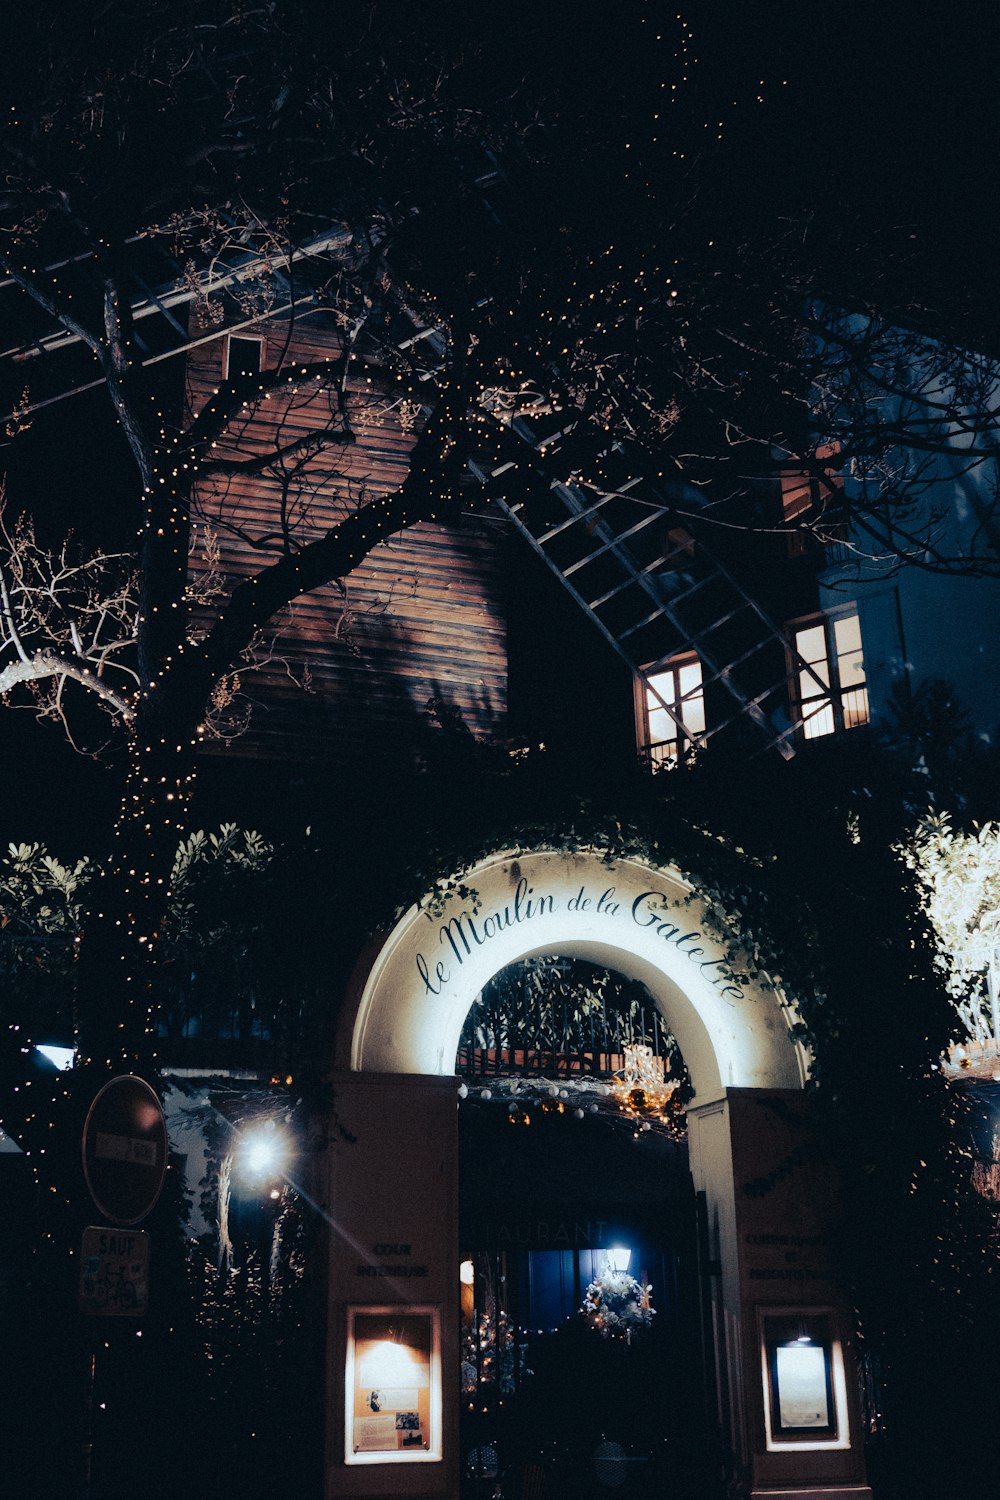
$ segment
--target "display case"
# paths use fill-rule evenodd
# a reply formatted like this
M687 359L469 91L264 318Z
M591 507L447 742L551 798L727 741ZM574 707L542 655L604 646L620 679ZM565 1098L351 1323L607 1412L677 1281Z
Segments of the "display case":
M356 1464L431 1462L441 1460L442 1393L441 1388L440 1310L432 1306L357 1306L347 1308L347 1350L345 1390L345 1463Z
M846 1390L841 1346L835 1335L829 1309L803 1308L761 1309L760 1322L768 1447L807 1446L828 1448L847 1446Z

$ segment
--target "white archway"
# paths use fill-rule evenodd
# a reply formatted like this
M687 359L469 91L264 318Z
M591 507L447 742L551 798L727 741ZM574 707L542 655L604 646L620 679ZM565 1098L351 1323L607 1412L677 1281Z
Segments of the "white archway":
M413 906L399 921L367 969L356 977L357 1004L346 1017L350 1071L390 1074L452 1075L461 1029L472 1003L487 982L507 965L540 952L583 957L642 981L656 1001L685 1058L699 1103L718 1097L729 1087L801 1089L808 1071L808 1056L789 1031L795 1016L773 988L735 978L723 947L706 925L704 906L678 872L628 858L608 862L598 851L502 853L484 860L462 878L476 898L451 896L437 915Z
M696 1093L687 1115L691 1176L703 1202L723 1437L753 1474L754 1493L868 1500L854 1380L837 1376L835 1433L814 1440L784 1440L767 1429L769 1366L764 1359L767 1318L816 1315L828 1328L837 1371L854 1370L846 1334L851 1315L830 1256L837 1199L822 1163L802 1145L809 1055L792 1034L795 1012L768 983L738 978L697 894L678 871L591 850L497 853L461 875L467 898L442 885L439 901L411 908L359 963L342 1005L334 1075L340 1131L331 1137L326 1201L335 1206L330 1239L330 1370L336 1393L330 1429L327 1497L370 1497L372 1469L351 1456L352 1398L346 1396L351 1309L376 1301L408 1306L419 1290L420 1311L439 1318L442 1370L459 1368L458 1129L454 1074L462 1023L483 987L506 965L537 954L580 956L644 983L681 1048ZM378 1494L458 1496L459 1390L440 1380L442 1472L427 1464L395 1464Z

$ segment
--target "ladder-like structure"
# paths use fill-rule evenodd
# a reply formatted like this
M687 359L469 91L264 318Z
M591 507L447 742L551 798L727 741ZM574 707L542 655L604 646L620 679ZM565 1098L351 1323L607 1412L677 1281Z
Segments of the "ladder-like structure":
M507 427L509 455L500 464L473 459L471 469L504 513L629 668L651 705L658 704L678 726L678 740L696 749L739 722L750 726L757 748L777 750L786 760L795 754L794 726L789 713L790 648L785 634L731 568L677 515L677 503L636 472L622 449L602 455L603 471L619 470L614 483L583 487L567 476L559 461L561 445L573 428L562 413L497 417ZM668 665L686 656L699 658L701 679L686 693L664 697L656 680ZM700 728L688 702L704 694L708 716ZM806 662L794 661L791 669L816 675Z
M687 525L677 508L689 514L702 503L688 486L677 499L644 476L641 465L618 443L602 454L602 485L578 484L563 453L576 429L575 415L544 403L512 413L498 403L487 407L503 452L473 455L468 466L494 503L582 609L630 671L648 705L661 707L677 727L677 744L696 751L724 732L748 728L752 753L775 751L788 761L797 753L797 727L791 712L794 682L807 680L824 693L829 689L741 578L703 538L704 526ZM399 350L419 357L422 379L433 380L444 364L445 330L422 324L410 311L410 329ZM668 665L696 657L702 669L690 690L665 696L657 684ZM692 712L695 698L704 702L705 712Z

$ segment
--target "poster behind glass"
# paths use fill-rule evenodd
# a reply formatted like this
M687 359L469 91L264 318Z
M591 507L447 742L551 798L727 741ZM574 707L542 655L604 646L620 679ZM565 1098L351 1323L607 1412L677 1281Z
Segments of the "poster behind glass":
M826 1316L805 1312L800 1314L764 1317L772 1434L776 1436L804 1438L836 1436L837 1418L832 1385L832 1343L829 1321Z
M432 1457L437 1446L436 1418L438 1371L436 1314L432 1308L355 1308L350 1310L348 1378L348 1461L368 1462Z

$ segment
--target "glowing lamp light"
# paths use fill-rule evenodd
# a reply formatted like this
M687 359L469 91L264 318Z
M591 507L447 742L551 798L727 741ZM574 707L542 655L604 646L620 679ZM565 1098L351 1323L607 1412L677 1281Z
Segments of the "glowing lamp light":
M631 1249L627 1247L617 1246L610 1248L607 1252L608 1266L614 1273L627 1273L631 1257Z
M462 1284L470 1286L474 1284L474 1269L472 1259L467 1259L461 1262L460 1269L460 1279Z
M244 1134L239 1147L239 1163L243 1174L250 1179L259 1180L276 1176L282 1172L287 1158L287 1141L272 1121L268 1123Z

